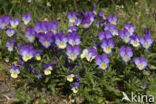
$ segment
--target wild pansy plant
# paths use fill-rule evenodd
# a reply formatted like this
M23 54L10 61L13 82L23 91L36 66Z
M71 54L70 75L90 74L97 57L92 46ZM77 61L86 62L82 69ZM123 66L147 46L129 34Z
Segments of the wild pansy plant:
M24 62L26 62L34 57L36 53L36 49L33 49L35 48L31 45L19 44L18 46L19 50L19 54L22 58Z
M138 37L137 33L133 33L132 37L131 35L130 38L130 43L135 47L139 47L140 46L139 35Z
M109 30L112 34L114 36L120 35L118 33L118 31L116 28L116 25L108 23L105 25L104 31L105 29L105 31Z
M46 48L49 48L54 41L54 36L52 32L50 31L46 33L42 32L38 34L38 38L40 43Z
M94 60L97 55L96 49L94 47L90 47L92 48L88 49L88 54L87 61L92 62L93 58Z
M139 38L141 44L142 44L143 47L147 50L151 45L153 41L152 40L151 36L149 35L143 35L145 36L140 36L140 40Z
M132 50L130 46L124 47L126 46L123 46L119 49L119 53L123 60L123 61L128 62L131 58L133 55L133 54Z
M114 48L114 43L113 38L109 38L109 39L104 38L101 43L101 47L105 53L109 54L110 52L111 54L112 48Z
M112 38L112 33L111 32L107 30L108 31L100 32L98 33L98 37L101 42L103 39L108 39Z
M22 20L26 26L31 20L31 16L33 16L29 13L23 13L22 16Z
M69 21L69 25L72 26L74 25L77 19L76 12L75 11L71 11L70 13L69 11L67 16Z
M7 35L9 36L7 37L12 37L15 33L15 29L6 28L8 29L5 30Z
M11 69L9 70L11 74L12 79L13 78L17 78L19 73L20 73L20 67L19 66L15 66L13 63L11 66Z
M19 22L19 18L12 18L10 21L10 23L12 27L12 28L16 28L18 26Z
M129 43L130 41L130 36L131 36L129 32L127 32L129 31L125 29L123 30L119 30L118 33L123 41L126 43Z
M146 60L142 55L141 57L137 57L133 58L133 61L136 65L139 70L141 70L145 69L148 64L146 61Z
M92 11L86 11L83 18L82 19L82 24L84 28L89 28L92 23L94 20L94 13L93 15Z
M107 54L102 53L104 54L100 55L97 55L95 59L96 66L97 64L99 67L100 68L103 70L105 70L108 66L109 60Z
M50 20L47 24L48 31L50 31L55 35L57 32L58 23L57 20Z
M42 64L42 67L45 69L44 72L45 75L50 75L53 68L52 69L53 64L51 63L47 63L49 64Z
M13 39L11 40L4 45L8 48L9 53L10 52L12 52L14 48L14 45L16 41L17 40Z
M35 34L34 28L33 28L29 26L24 30L26 30L25 34L24 34L28 41L32 43L34 42L36 37L36 32Z
M48 30L47 26L48 28L47 24L48 26L48 21L37 21L36 23L35 21L34 29L36 33L44 32L45 34Z
M10 16L6 15L2 15L1 17L0 15L0 29L5 29L7 25L9 25L10 20Z
M74 46L75 45L79 45L80 43L80 39L77 33L78 32L69 32L67 36L68 42L70 45Z
M69 59L71 59L73 61L77 58L80 53L80 47L77 45L71 46L73 45L67 45L66 49L66 53Z
M55 44L56 44L58 48L63 49L65 49L67 45L68 40L67 39L67 38L63 32L61 31L55 35Z

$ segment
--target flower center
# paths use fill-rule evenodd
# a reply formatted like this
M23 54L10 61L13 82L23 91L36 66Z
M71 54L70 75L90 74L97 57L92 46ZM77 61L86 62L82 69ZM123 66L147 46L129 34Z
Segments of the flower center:
M3 27L7 24L4 23L2 23L1 26Z
M44 44L47 45L50 43L47 41L45 41Z
M16 27L16 24L11 25L14 27Z
M13 77L14 76L17 76L17 72L13 71L15 72L12 72Z
M39 30L39 32L43 32L43 30Z
M124 56L125 60L129 59L128 58L128 56Z
M73 43L72 46L75 46L76 44L77 43Z
M132 33L130 32L132 31L128 30L129 33Z
M67 80L71 82L73 81L73 78L70 74L68 77L67 75Z
M137 66L140 68L142 68L142 65L140 64Z
M62 42L61 41L60 46L64 46L64 42Z
M105 67L105 63L101 63L100 67L101 65L101 67Z
M11 44L9 48L12 49L13 47Z
M25 21L26 25L29 21L27 18Z
M27 54L25 57L26 60L30 58L29 54L28 56Z
M106 48L107 53L110 49L110 47L106 47Z
M12 34L10 33L7 35L12 36Z
M113 21L110 23L115 24L115 22Z
M39 60L41 59L40 54L36 54L36 59Z
M69 20L72 22L74 22L74 18L73 17Z
M32 35L28 38L31 40L33 40L34 37Z
M134 42L134 45L137 46L138 44L138 42Z
M73 59L75 56L75 54L71 54L70 57Z
M51 32L54 32L53 28L52 30L51 28Z
M128 37L124 37L124 40L127 41L128 39Z
M148 45L147 41L144 45L146 48Z
M88 26L87 22L86 24L85 22L84 26Z
M84 58L87 58L88 56L88 54L84 54Z

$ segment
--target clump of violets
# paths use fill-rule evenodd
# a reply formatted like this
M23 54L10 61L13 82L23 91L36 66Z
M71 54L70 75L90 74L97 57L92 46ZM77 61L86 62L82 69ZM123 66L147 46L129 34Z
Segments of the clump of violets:
M77 45L71 46L73 45L68 45L66 48L66 53L69 59L71 59L73 61L77 58L80 53L80 47Z
M114 49L114 43L113 38L107 39L104 38L101 43L101 47L106 54L107 52L107 54L111 53L112 49L113 47Z
M112 38L112 33L111 32L107 30L108 31L100 32L98 33L98 37L101 42L103 39L107 39Z
M141 57L137 57L133 58L133 61L136 65L139 70L141 70L145 69L145 67L149 64L145 61L147 60L142 56Z
M19 55L22 56L23 61L26 62L34 57L36 53L36 51L32 45L30 45L20 44L19 46L18 44L19 50Z
M106 17L108 20L110 24L112 24L116 25L117 23L117 18L113 15L107 15Z
M49 64L44 64L41 66L45 69L44 72L45 75L50 75L53 68L52 69L53 64L51 63L47 63Z
M32 15L29 13L23 13L22 16L22 20L26 26L29 22L30 22L31 18Z
M38 38L40 43L46 48L49 48L54 41L54 37L52 32L50 31L51 32L44 33L42 32L38 34Z
M120 35L121 39L123 39L124 42L127 43L130 41L130 35L131 37L130 32L127 32L129 31L125 29L123 30L118 30L118 34Z
M102 53L104 54L100 55L97 55L95 59L96 66L97 64L99 67L100 68L103 70L105 70L108 66L109 60L107 54Z
M9 36L7 37L12 37L15 33L15 29L11 29L9 28L5 30L7 35Z
M10 21L10 23L12 27L12 28L16 28L18 26L19 22L19 18L12 18Z
M67 36L68 42L70 45L74 46L75 45L79 45L80 43L80 39L77 33L78 32L71 32L73 33L69 32Z
M133 55L133 54L132 50L130 46L124 47L126 46L122 46L119 50L120 55L125 62L128 62L130 60Z
M65 35L61 30L60 32L56 34L55 39L55 44L56 44L58 48L63 49L65 49L67 45L67 41L68 41Z
M140 40L139 38L140 42L145 49L147 49L151 46L152 42L152 39L150 35L143 35L145 36L140 36Z
M40 61L41 59L41 53L44 52L40 49L36 50L36 55L35 56L36 60Z
M26 30L25 34L24 34L28 41L32 43L33 42L35 41L36 34L34 30L35 29L29 26L24 30Z
M19 73L20 73L20 67L19 66L15 66L13 63L11 66L11 69L9 70L11 74L12 79L13 78L17 78Z
M5 29L5 27L9 24L10 20L10 16L6 15L2 15L1 17L0 15L0 29Z
M131 35L130 38L130 43L135 47L139 47L140 46L139 35L138 37L137 33L133 33L132 37Z
M50 20L47 24L48 31L50 31L55 35L57 32L58 23L57 20Z
M133 35L133 33L135 30L133 25L128 23L125 23L124 25L124 29L129 30L127 31L131 34L129 35Z
M8 48L9 53L10 52L12 52L14 47L14 45L16 41L17 40L13 39L11 40L4 45Z
M89 28L92 23L94 20L94 13L93 15L92 11L86 11L83 18L82 19L82 24L84 28Z
M47 26L48 28L49 26L48 25L48 21L37 21L36 23L35 21L34 29L36 33L41 33L42 32L46 33L48 30Z

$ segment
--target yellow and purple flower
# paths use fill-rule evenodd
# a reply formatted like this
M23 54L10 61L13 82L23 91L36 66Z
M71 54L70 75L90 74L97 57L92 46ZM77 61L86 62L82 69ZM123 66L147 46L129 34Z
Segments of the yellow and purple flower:
M47 63L49 64L44 64L41 66L45 69L44 72L45 75L50 75L53 68L52 69L53 64L51 63Z
M77 45L71 46L73 45L68 45L66 49L66 53L69 59L72 59L70 60L74 61L80 53L80 47Z
M105 31L109 30L112 34L114 36L119 35L118 32L117 28L116 30L116 25L108 23L105 25L104 31L105 29Z
M63 49L65 49L67 45L67 41L68 41L65 35L61 30L60 32L55 35L55 44L56 44L58 48Z
M10 21L10 23L12 27L12 28L16 28L18 26L19 22L19 18L12 18Z
M39 41L45 48L49 48L54 41L54 36L52 32L50 31L46 33L44 33L42 32L38 34Z
M19 55L21 55L24 62L26 62L34 57L36 53L36 51L32 45L30 45L20 44L19 46L18 44L19 50Z
M123 30L118 30L118 34L120 35L121 39L123 39L124 42L127 43L130 41L130 36L131 36L129 32L127 32L129 31L125 29Z
M77 26L70 26L68 30L68 32L72 32L77 31Z
M129 35L133 35L133 33L135 30L133 25L128 23L125 23L124 25L124 29L129 30L127 31L131 34Z
M94 13L93 15L92 11L86 11L83 18L82 19L82 23L84 28L89 28L92 23L94 20Z
M97 55L95 59L96 66L97 64L99 67L100 68L103 70L106 70L107 66L108 68L109 59L107 55L107 54L102 53L104 54L100 55Z
M14 47L14 45L16 41L17 40L13 39L11 40L4 45L8 48L9 53L10 52L12 52Z
M36 23L35 21L34 29L36 33L44 32L45 34L48 30L48 27L47 29L48 25L48 21L37 21Z
M93 58L94 60L97 55L96 49L93 47L92 48L85 50L87 49L84 49L82 54L81 57L82 58L86 58L88 60L86 61L92 62Z
M48 31L50 31L55 35L57 32L57 28L58 24L57 20L50 20L47 24Z
M32 15L29 13L23 13L22 16L22 20L26 26L29 22L30 22L31 18Z
M119 50L119 53L122 58L125 62L128 62L131 58L133 55L133 54L132 50L130 46L124 47L126 46L122 46Z
M0 15L0 29L5 29L5 27L9 24L10 20L10 16L6 15L2 15L1 17Z
M69 24L75 24L76 18L77 20L76 12L74 11L70 11L72 12L68 12L68 16L67 17L69 20Z
M36 51L36 55L35 56L36 60L39 60L37 61L41 60L41 53L44 52L40 49L39 49L37 50Z
M100 18L105 19L104 12L101 10L99 10L98 14Z
M9 70L11 74L12 79L13 78L17 78L19 73L20 73L20 67L19 66L15 66L13 63L11 66L11 69Z
M143 35L145 36L140 36L140 40L139 38L140 42L145 49L147 49L151 46L152 42L152 39L150 35Z
M138 37L137 33L133 33L132 37L131 35L130 38L130 43L135 47L139 47L140 45L139 37Z
M80 39L77 33L78 32L69 32L67 36L68 42L70 45L74 46L75 45L79 45L80 43Z
M77 93L79 89L77 88L80 86L79 82L73 82L75 83L70 83L71 88L72 87L71 91L72 89L73 93L77 94L75 93Z
M103 38L105 39L102 40L101 47L105 53L109 54L110 52L111 54L112 48L114 48L114 43L113 38L107 39Z
M67 81L72 82L73 82L75 75L71 73L66 76L67 80Z
M112 24L116 25L117 23L117 17L116 17L113 15L107 15L106 17L108 20L110 24Z
M25 34L24 34L28 41L32 43L33 42L34 42L36 37L36 33L35 32L33 27L32 29L29 25L26 29L26 30Z
M10 37L12 37L15 33L15 29L6 28L8 29L5 30L7 35Z
M133 61L136 65L139 70L141 70L145 69L145 67L149 64L145 61L147 60L142 56L141 57L137 57L133 58Z

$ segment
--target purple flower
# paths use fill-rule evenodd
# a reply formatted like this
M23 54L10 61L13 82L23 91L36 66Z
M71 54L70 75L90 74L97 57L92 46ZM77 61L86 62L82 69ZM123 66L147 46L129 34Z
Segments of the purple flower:
M92 47L93 48L88 49L84 49L82 55L81 53L81 58L86 58L87 60L87 61L91 62L96 56L97 54L96 49Z
M8 48L9 53L10 52L12 52L14 47L14 43L17 41L14 39L11 40L4 45Z
M74 24L77 18L76 16L76 12L74 11L70 11L72 12L68 12L68 16L67 16L69 20L69 24Z
M154 41L156 45L156 38Z
M24 34L28 41L32 43L33 42L35 41L36 34L33 27L32 29L29 25L26 29L26 30L25 34Z
M93 15L92 11L86 11L86 12L83 18L82 19L82 23L84 28L89 28L92 23L94 20L94 13Z
M96 66L97 64L99 67L100 68L103 70L105 70L108 66L109 60L107 54L102 53L104 54L100 55L97 55L95 59Z
M113 15L107 15L106 17L108 20L110 24L112 24L116 25L117 24L116 21L117 23L117 18Z
M32 45L29 45L21 44L17 46L19 47L19 53L22 57L23 61L26 62L32 58L33 58L36 53L36 51Z
M73 82L75 83L70 83L70 86L73 87L79 87L80 86L79 82Z
M127 32L129 31L125 29L123 30L118 30L118 33L125 43L128 43L130 40L130 36L131 36L129 32Z
M45 69L44 72L45 75L50 75L53 68L52 69L53 64L49 63L48 64L44 64L41 66Z
M36 33L44 32L45 34L48 30L47 31L48 27L47 29L48 26L48 22L46 21L37 21L36 23L35 21L34 29Z
M7 35L10 37L11 37L15 34L15 30L13 29L11 29L9 28L5 30Z
M112 36L111 32L107 30L108 31L103 32L99 32L98 34L99 40L103 41L101 40L106 39L112 38Z
M139 38L140 42L145 49L147 49L151 46L152 42L152 39L150 35L146 35L144 36L140 36L140 40Z
M105 19L104 14L105 13L101 10L100 9L98 13L99 17L102 17L102 19Z
M80 47L78 45L72 46L73 45L68 45L66 49L66 53L69 59L72 59L70 60L74 61L80 53Z
M39 80L42 76L39 70L35 70L34 75L35 73L35 78L36 76Z
M57 20L50 20L47 24L48 31L49 31L53 32L54 36L57 32L58 23Z
M145 28L144 31L145 35L150 35L150 33L149 29Z
M133 58L133 61L136 65L139 70L142 70L146 68L144 67L146 67L148 63L147 63L145 58L142 56L141 57L137 57Z
M31 19L31 14L29 13L23 13L22 16L22 20L26 26L30 21Z
M20 65L24 65L24 62L19 60L18 62L17 60L17 64Z
M124 29L127 29L131 36L132 34L133 36L133 33L135 30L133 25L128 23L125 23L124 25Z
M0 29L5 29L5 27L9 24L10 20L10 16L6 15L2 15L1 17L0 15Z
M44 33L42 32L38 34L39 41L45 48L49 48L51 45L53 41L54 43L54 36L52 32L50 31L51 32Z
M37 61L41 60L41 55L39 55L43 52L40 48L39 50L36 50L36 55L35 56L36 60L39 60Z
M20 69L19 66L15 66L13 63L11 66L11 69L9 70L11 74L12 79L13 78L17 78L19 73L20 73Z
M120 55L125 62L128 62L131 58L133 55L133 53L131 47L129 45L128 47L122 46L119 50Z
M138 33L133 33L132 37L131 35L130 38L130 42L134 47L138 47L140 44L139 38L137 34Z
M57 35L55 37L55 44L56 44L58 48L62 49L66 48L67 44L67 39L65 35L61 30L58 34L57 32Z
M19 18L12 18L10 21L11 26L14 28L16 28L19 23Z
M114 49L114 43L113 38L107 39L103 38L105 39L102 40L101 47L105 53L109 54L109 52L110 54L113 47Z
M77 33L78 32L71 32L73 33L69 32L67 36L68 42L70 45L74 46L75 45L79 45L80 43L80 39Z

